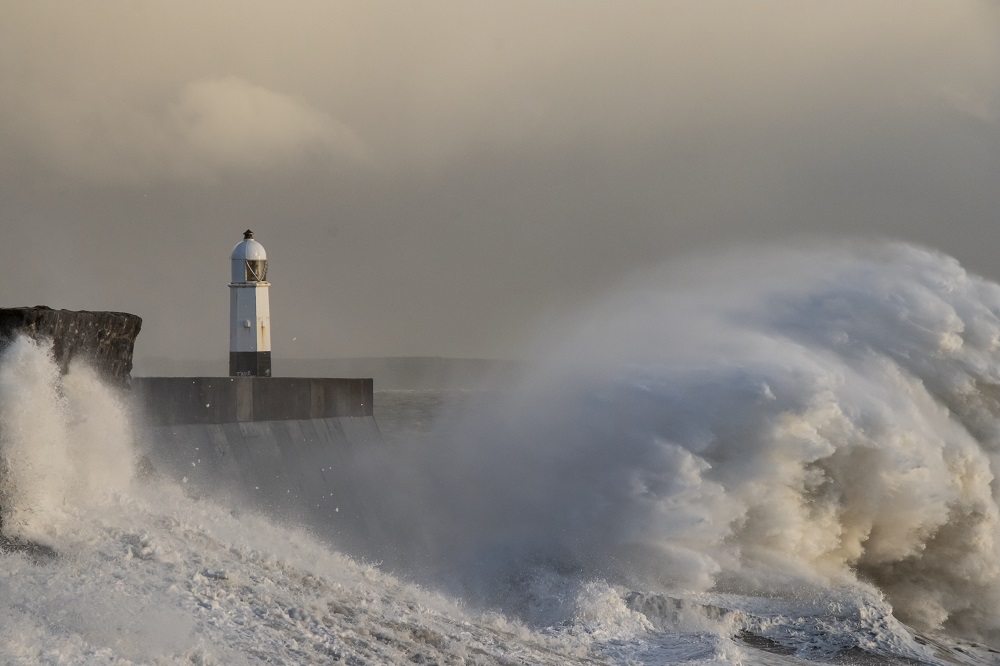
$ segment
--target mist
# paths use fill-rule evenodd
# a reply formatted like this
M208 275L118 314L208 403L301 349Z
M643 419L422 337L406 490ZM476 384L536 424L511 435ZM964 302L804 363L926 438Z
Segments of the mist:
M571 591L595 579L630 590L682 596L708 592L806 598L840 587L887 598L895 617L918 628L995 641L1000 584L997 486L1000 286L969 273L954 258L900 243L818 249L768 250L652 270L567 324L564 334L524 382L505 396L488 395L474 408L441 422L425 440L407 442L358 472L371 489L368 552L399 572L546 627L573 614Z

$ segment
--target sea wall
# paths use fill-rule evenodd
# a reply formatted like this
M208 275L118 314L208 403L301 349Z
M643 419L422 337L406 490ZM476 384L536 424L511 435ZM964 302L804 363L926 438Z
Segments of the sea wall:
M250 377L136 377L132 383L137 407L149 425L194 424L210 424L351 417L371 417L373 413L373 379L336 378Z
M363 488L357 488L355 470L380 454L383 441L372 410L373 388L372 379L209 377L144 377L133 379L138 446L148 464L146 472L178 482L191 496L211 498L239 510L248 509L315 527L346 545L350 539L363 538L366 532Z
M314 526L321 525L331 536L347 538L365 534L365 508L352 471L371 457L382 444L381 434L373 416L212 424L177 424L169 426L149 426L143 429L140 445L154 473L180 483L190 496L211 498L237 510L248 509Z
M42 306L0 309L0 350L21 333L37 340L46 339L52 341L54 359L65 375L73 358L84 358L107 382L126 388L129 384L135 341L142 324L141 318L133 314L116 312L56 310Z

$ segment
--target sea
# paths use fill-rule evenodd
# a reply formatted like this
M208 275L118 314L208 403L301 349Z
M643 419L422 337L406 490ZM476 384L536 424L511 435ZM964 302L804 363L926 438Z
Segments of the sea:
M45 342L15 339L0 356L0 664L895 664L1000 664L1000 287L940 252L907 244L866 242L819 248L746 248L645 270L539 334L523 374L486 388L377 391L374 411L385 442L352 469L364 515L354 536L189 489L142 463L142 434L127 399L80 363L61 376Z

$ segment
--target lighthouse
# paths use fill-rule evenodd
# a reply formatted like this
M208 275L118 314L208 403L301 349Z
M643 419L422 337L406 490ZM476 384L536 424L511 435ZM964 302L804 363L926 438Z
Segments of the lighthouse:
M230 376L271 377L271 357L269 303L267 275L268 264L264 247L256 241L251 230L244 232L244 239L236 245L231 254L230 313Z

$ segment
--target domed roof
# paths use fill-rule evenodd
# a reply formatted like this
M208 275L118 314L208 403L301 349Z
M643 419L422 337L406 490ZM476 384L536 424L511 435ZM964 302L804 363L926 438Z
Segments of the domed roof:
M231 256L231 260L235 261L256 260L266 260L266 253L263 246L253 239L253 232L248 229L244 235L244 239L234 247Z

